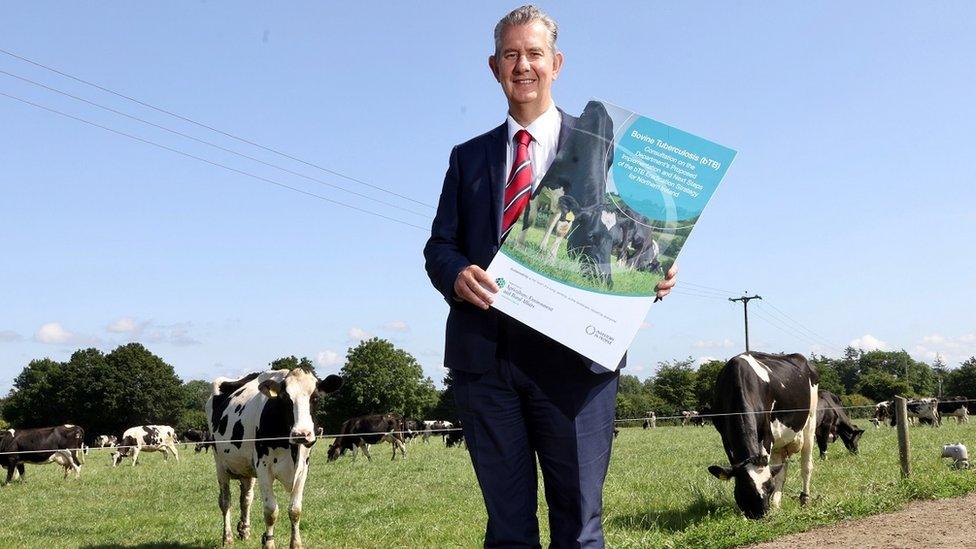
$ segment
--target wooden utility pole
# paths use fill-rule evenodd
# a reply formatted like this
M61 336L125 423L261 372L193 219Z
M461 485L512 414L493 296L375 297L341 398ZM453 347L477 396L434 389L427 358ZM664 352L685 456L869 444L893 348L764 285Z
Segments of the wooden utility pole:
M907 478L911 475L910 460L910 450L908 434L907 399L901 396L895 396L895 407L901 471L902 478Z
M729 298L729 301L734 302L742 301L744 308L745 330L745 343L746 353L750 352L749 345L748 318L748 301L755 299L762 299L760 295L748 296L743 295L741 298Z

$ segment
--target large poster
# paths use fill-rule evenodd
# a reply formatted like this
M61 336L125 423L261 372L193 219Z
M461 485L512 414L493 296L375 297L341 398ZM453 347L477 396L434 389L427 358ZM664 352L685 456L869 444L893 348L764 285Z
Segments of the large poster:
M534 190L531 201L487 270L501 289L493 306L611 370L615 368L635 337L654 299L654 288L674 262L736 153L728 148L605 102L589 101L573 131L562 144L550 168Z

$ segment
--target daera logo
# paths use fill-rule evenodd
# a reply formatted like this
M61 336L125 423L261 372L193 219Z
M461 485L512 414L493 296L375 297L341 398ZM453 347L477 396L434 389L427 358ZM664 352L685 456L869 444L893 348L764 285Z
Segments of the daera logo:
M505 279L501 277L495 279L495 282L497 286L501 289L505 287L507 283Z
M596 331L595 327L591 325L588 325L585 330L587 335L594 335Z

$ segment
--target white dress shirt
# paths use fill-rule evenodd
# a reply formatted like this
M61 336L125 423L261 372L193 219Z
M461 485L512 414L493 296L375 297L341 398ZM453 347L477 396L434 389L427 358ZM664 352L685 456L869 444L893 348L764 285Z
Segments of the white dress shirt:
M508 144L506 151L506 165L505 172L506 180L511 171L517 146L514 140L515 135L519 130L524 129L529 132L533 139L529 146L529 155L533 176L532 185L533 193L537 190L539 183L552 163L556 154L561 124L562 115L553 103L545 112L527 126L523 128L510 114L507 118Z

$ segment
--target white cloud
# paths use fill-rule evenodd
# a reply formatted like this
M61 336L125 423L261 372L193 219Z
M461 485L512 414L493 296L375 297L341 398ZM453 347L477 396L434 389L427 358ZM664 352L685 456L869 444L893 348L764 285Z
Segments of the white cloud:
M75 333L66 329L59 322L51 322L43 325L34 333L34 340L41 343L59 345L78 345L95 344L100 343L99 338L91 336Z
M348 338L352 341L358 342L373 337L371 334L361 328L357 327L351 327L348 332Z
M107 331L114 333L129 333L137 330L137 325L135 320L130 317L123 317L113 322L106 327Z
M342 364L344 359L339 353L331 350L325 350L318 353L316 359L318 365L326 368L336 366Z
M693 347L698 348L731 348L735 346L735 344L730 338L726 338L722 341L700 340L693 343Z
M709 356L702 356L695 359L694 363L696 367L700 367L702 364L716 360L720 360L715 357Z
M864 351L883 350L887 350L889 345L885 342L880 340L869 334L865 334L865 335L855 339L850 342L848 345L856 349L860 349Z
M957 337L934 334L923 336L921 342L915 345L913 349L913 354L916 358L929 362L934 362L939 356L948 367L954 367L971 357L976 355L976 333L969 333Z
M929 344L933 344L937 345L942 344L946 342L946 338L938 334L934 334L932 335L928 335L923 337L923 343Z
M2 330L0 333L0 343L20 341L23 339L21 335L13 331L9 330Z
M382 327L387 330L399 332L406 332L410 331L410 327L405 321L399 320L396 320L385 323Z

